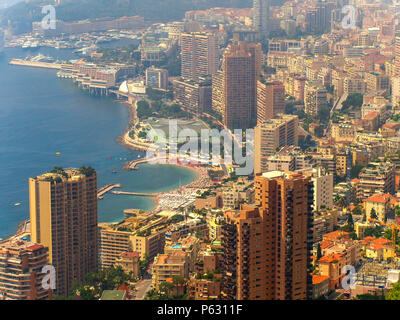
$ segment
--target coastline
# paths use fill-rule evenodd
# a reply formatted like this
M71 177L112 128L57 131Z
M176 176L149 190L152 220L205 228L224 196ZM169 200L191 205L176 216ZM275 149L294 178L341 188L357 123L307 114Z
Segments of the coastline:
M123 105L128 108L129 116L124 111L122 114L124 115L122 121L124 117L126 119L120 123L123 125L117 127L120 129L114 130L111 135L107 134L109 143L106 145L100 145L100 148L108 147L110 145L115 144L117 138L117 148L119 151L121 145L127 149L121 151L127 154L130 154L125 150L128 149L137 150L142 152L147 150L147 147L141 146L134 146L128 143L124 143L124 136L128 135L130 130L133 126L135 122L135 103L141 100L139 99L133 99L131 104L127 100L116 99L115 98L110 101L113 101ZM15 228L13 224L11 228L5 223L7 227L1 237L3 239L7 239L15 234L20 232L25 224L25 222L29 216L29 208L27 212L25 209L23 213L13 219L12 223L15 223ZM41 73L46 69L36 68L31 68L27 66L23 66L18 69L26 69L34 72L29 72L26 77L30 78L39 79L44 79L50 82L57 79L54 70L50 70L50 72L44 72L45 76L44 78ZM172 186L168 187L169 182L166 185L166 189L161 194L175 191L178 188L174 187L179 183L179 178L173 176L169 179ZM158 207L159 203L158 196L153 203L149 204L149 211L153 210ZM3 64L8 72L9 65L8 62L5 58L0 65L2 68ZM196 176L190 177L191 184L198 179L198 175L196 172ZM71 91L62 91L62 93L69 93L69 95L76 95L75 91L71 93ZM12 200L13 203L18 201L22 202L20 195L18 199ZM120 215L120 210L115 209L115 213L117 213L113 216ZM121 207L129 208L129 203L126 205L117 205ZM11 65L13 70L19 68ZM77 95L80 96L84 96L83 94L78 92ZM187 169L191 169L195 171L187 166L181 166ZM135 207L136 203L134 200L132 206ZM108 119L112 119L109 112ZM90 97L91 100L97 100L93 98L95 97ZM125 120L128 118L129 117L129 122ZM64 85L60 85L59 87L64 87ZM111 110L111 108L106 108L107 110ZM80 122L76 124L82 125ZM3 72L2 76L6 74ZM21 210L22 206L18 209ZM92 103L96 105L96 102ZM101 135L105 137L105 134ZM56 149L57 152L60 149ZM84 159L80 161L86 161ZM185 175L188 175L187 171ZM105 183L109 183L106 180ZM101 211L99 210L99 216ZM101 152L104 153L104 150Z
M135 113L136 115L135 104L140 100L134 99L131 104L125 100L115 99L113 100L123 105L128 108L129 114L129 121L126 127L122 133L116 138L116 142L120 145L128 149L144 152L146 152L149 146L135 141L129 137L129 133L136 121ZM176 192L187 186L200 181L201 175L199 171L192 167L179 164L166 164L177 166L188 169L196 173L196 177L189 183L179 188L173 188L160 192L156 193L154 197L154 207L151 212L159 210L160 201L160 197L164 194ZM17 226L16 230L9 235L5 236L3 240L13 236L23 230L26 225L27 219L23 219L25 220L21 220ZM29 66L23 65L22 68L26 68Z
M129 149L144 152L146 152L150 146L149 144L144 143L134 140L129 137L129 134L130 130L137 120L136 117L136 110L135 112L137 100L136 98L133 103L123 100L115 100L118 102L122 104L126 107L128 108L129 114L129 121L127 126L123 132L118 138L117 136L117 142L122 146Z
M163 195L176 193L183 190L187 192L189 189L196 188L195 186L199 185L203 182L209 178L207 173L207 178L205 178L205 174L204 170L201 170L200 167L192 166L179 163L167 163L164 165L180 167L192 171L196 175L195 179L191 182L176 188L170 189L163 191L154 193L153 198L155 202L155 206L151 212L159 212L163 210L160 207L160 198ZM127 126L123 132L116 140L120 145L129 149L134 150L145 152L149 149L149 145L147 144L132 140L129 136L129 132L132 127L136 122L135 109L138 101L136 98L132 104L127 101L118 100L116 101L124 105L128 108L129 114L129 122ZM143 163L150 163L153 161L144 161L146 159L142 159Z

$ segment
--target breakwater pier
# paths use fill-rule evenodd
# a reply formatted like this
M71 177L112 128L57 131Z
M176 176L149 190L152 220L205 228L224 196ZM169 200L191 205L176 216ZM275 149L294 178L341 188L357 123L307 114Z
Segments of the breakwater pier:
M106 193L111 191L115 188L122 188L122 185L120 184L110 184L103 186L98 189L97 197L98 199L102 199L105 197L103 197Z
M8 63L11 65L16 65L20 66L33 67L50 69L54 69L58 70L61 69L62 65L63 64L51 63L47 62L31 61L20 59L13 59Z

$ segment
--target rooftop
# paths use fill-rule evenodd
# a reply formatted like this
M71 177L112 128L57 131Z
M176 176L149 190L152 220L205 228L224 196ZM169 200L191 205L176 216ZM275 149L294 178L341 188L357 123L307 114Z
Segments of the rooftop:
M126 293L126 291L122 290L104 290L100 300L124 300Z
M318 275L313 275L312 277L312 281L313 285L322 283L323 282L330 279L329 278L328 276Z
M333 253L334 254L329 254L322 257L319 261L321 263L335 263L335 261L337 262L343 259L343 256L341 254L337 254Z

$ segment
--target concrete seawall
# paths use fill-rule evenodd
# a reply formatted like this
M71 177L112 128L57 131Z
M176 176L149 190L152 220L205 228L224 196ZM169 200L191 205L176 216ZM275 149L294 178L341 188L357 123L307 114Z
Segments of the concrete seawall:
M28 61L20 59L12 59L9 63L10 65L14 65L30 67L43 68L50 69L54 69L58 70L61 69L61 64L52 63L44 62L40 62Z

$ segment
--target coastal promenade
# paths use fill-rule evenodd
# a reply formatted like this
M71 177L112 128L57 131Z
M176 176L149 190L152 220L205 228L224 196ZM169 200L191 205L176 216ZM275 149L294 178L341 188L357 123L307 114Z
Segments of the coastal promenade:
M44 62L30 61L28 61L20 59L11 59L9 63L10 65L14 65L30 67L43 68L50 69L54 69L58 70L61 69L62 64Z

